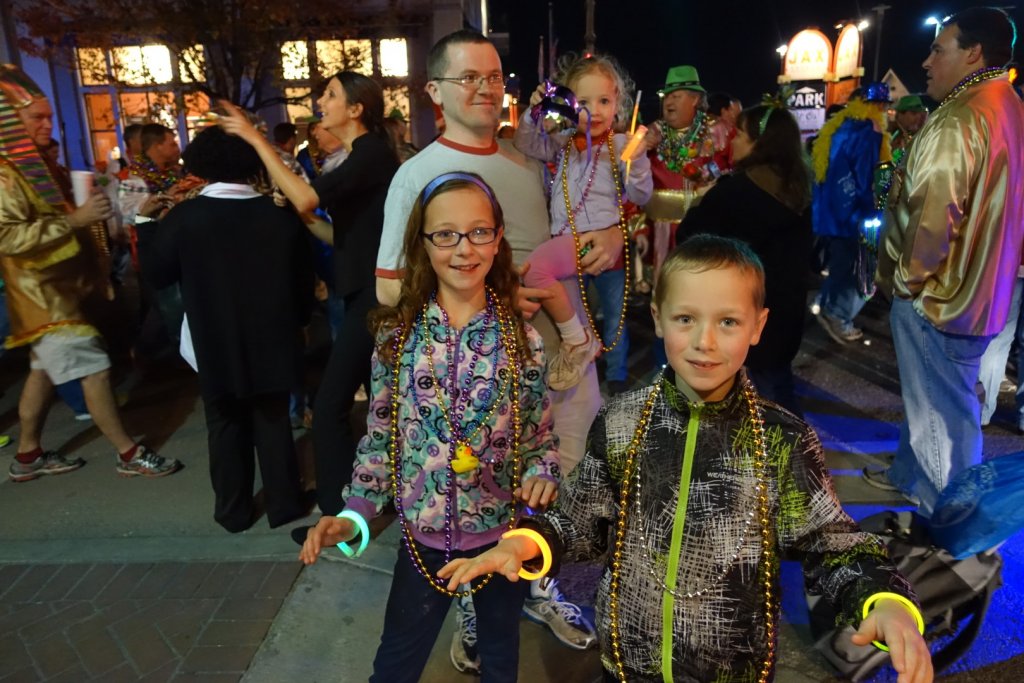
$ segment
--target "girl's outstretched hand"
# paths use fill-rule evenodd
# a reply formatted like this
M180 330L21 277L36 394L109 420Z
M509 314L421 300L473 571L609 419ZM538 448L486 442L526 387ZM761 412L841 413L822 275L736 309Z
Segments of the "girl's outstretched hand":
M535 509L543 509L556 499L558 484L550 479L535 476L527 479L523 482L520 488L512 493L521 500L529 507Z
M251 145L255 145L262 136L249 120L243 111L229 101L223 99L218 101L218 105L225 112L217 116L217 123L225 132L240 137Z
M449 591L457 590L459 586L485 574L494 573L500 574L510 581L518 581L520 577L518 573L524 560L529 559L540 552L534 542L521 536L501 540L495 547L473 558L461 558L453 560L439 570L437 575L442 579L450 579L447 585Z
M332 516L323 516L317 524L308 530L307 536L299 555L299 560L306 565L311 565L317 560L323 547L336 545L341 542L351 540L356 534L355 526L351 520Z

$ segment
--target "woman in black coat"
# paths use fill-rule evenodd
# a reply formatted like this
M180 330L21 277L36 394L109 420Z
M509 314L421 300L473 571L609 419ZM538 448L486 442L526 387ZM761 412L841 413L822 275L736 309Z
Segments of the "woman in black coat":
M791 364L798 351L802 338L807 307L808 267L813 240L809 207L811 186L809 169L803 153L798 124L787 110L759 104L740 113L737 123L737 134L732 143L735 166L733 175L722 178L685 217L677 232L677 243L695 233L710 233L745 240L762 260L766 277L766 305L770 313L759 344L751 347L746 363L749 375L761 395L798 414L802 413L795 395Z
M308 215L318 207L325 208L333 223L332 233L322 236L334 243L336 292L344 300L344 316L314 401L313 436L318 502L322 514L334 515L343 509L342 489L351 479L357 441L350 419L357 387L369 384L373 338L367 326L367 314L377 305L374 269L383 227L383 207L392 176L398 168L398 160L384 126L384 101L381 86L371 79L352 71L342 71L331 78L318 102L323 128L334 134L351 153L341 165L315 179L311 185L290 171L281 161L273 147L236 108L222 102L227 114L219 123L225 130L242 138L256 150L274 181L301 214Z
M256 513L253 501L254 449L261 469L266 513L272 528L306 515L309 506L303 502L289 415L289 392L300 383L301 331L308 322L312 306L313 279L312 260L304 225L292 210L276 207L272 198L259 193L250 185L264 170L257 154L244 142L214 127L199 133L183 154L187 171L209 182L197 196L176 206L160 222L138 225L142 266L159 288L179 282L196 358L207 423L211 478L215 494L215 520L231 533L250 528Z

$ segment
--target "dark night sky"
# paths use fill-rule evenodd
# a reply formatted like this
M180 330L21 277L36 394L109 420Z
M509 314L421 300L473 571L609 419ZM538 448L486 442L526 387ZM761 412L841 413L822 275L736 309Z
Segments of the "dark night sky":
M834 41L839 33L831 27L843 19L868 18L873 24L866 31L862 62L868 79L872 76L878 28L872 8L882 0L833 0L813 3L808 0L776 0L770 3L747 0L596 0L596 50L613 54L623 63L644 93L641 108L643 120L656 119L659 109L657 92L670 65L693 64L698 68L703 86L709 90L726 90L741 98L746 107L756 102L764 92L773 91L781 63L775 49L802 28L817 27ZM924 73L919 64L926 58L935 29L922 25L929 14L945 15L977 3L963 0L885 0L892 7L885 13L879 64L879 77L891 66L912 92L924 88ZM548 33L548 0L491 0L494 29L506 26L510 34L510 52L504 70L520 74L525 93L537 83L538 36ZM559 53L583 49L585 0L556 0L552 4ZM1024 26L1024 0L1002 0L1018 5L1009 11L1019 26ZM1018 43L1016 57L1021 61L1023 49Z

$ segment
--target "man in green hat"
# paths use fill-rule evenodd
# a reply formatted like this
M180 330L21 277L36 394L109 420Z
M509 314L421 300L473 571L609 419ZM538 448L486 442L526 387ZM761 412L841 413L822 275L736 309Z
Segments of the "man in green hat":
M894 162L898 166L914 135L923 127L928 115L928 110L920 96L912 94L901 97L895 105L895 128L892 132L891 139Z
M728 140L724 128L714 125L715 121L707 112L707 92L701 84L698 72L694 66L683 65L669 68L664 86L658 93L662 100L662 118L651 126L644 141L648 150L654 182L654 194L644 209L648 223L635 234L639 257L644 258L651 246L648 232L653 236L653 264L655 274L673 246L675 231L686 212L696 199L709 189L721 172L713 157L728 147Z

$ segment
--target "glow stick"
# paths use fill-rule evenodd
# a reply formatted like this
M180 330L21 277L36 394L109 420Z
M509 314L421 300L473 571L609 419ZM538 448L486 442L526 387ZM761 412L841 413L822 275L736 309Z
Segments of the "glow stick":
M643 140L647 132L647 128L641 124L635 131L631 138L621 152L621 156L627 159L627 176L628 174L628 167L635 152Z
M642 90L638 90L632 114L629 132L632 137L627 146L622 152L622 156L627 158L626 171L627 178L630 171L632 154L635 149L635 144L638 144L635 136L637 122L639 105L642 94ZM645 135L646 133L646 128L643 128Z
M354 511L349 510L345 510L335 515L339 518L348 519L354 523L359 531L360 539L360 543L358 549L354 550L349 546L348 542L338 542L337 547L348 557L359 557L364 551L368 545L370 538L370 532L367 523L363 517Z

